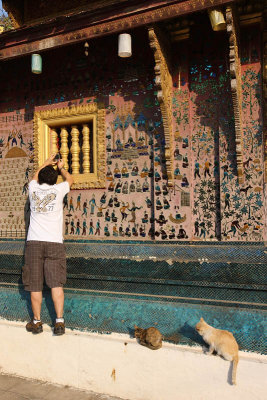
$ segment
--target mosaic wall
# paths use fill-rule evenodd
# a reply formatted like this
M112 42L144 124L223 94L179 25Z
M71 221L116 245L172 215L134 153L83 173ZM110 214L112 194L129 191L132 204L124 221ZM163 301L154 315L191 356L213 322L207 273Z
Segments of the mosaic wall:
M228 52L227 36L204 32L200 40L198 31L191 35L198 35L198 41L191 39L190 46L176 45L173 55L173 74L174 186L171 190L167 185L164 154L164 135L161 114L154 87L154 59L148 43L146 31L133 34L133 57L123 60L117 57L117 37L110 37L90 43L88 58L84 54L83 46L73 46L49 52L43 56L43 73L39 77L30 73L30 57L7 63L9 67L1 70L0 127L0 219L0 237L23 237L28 210L27 197L29 180L33 172L33 111L96 102L104 103L106 110L106 189L88 190L72 190L64 200L64 229L66 238L83 239L95 239L218 240L262 240L263 218L262 189L263 185L262 136L259 83L260 79L260 57L257 34L248 32L244 39L242 60L243 82L243 116L245 122L245 184L240 187L236 178L234 129L227 56Z

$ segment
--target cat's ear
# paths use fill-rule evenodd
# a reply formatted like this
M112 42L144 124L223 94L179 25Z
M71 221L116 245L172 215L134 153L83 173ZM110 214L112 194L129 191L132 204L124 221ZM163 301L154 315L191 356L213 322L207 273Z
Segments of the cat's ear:
M138 326L136 325L134 325L134 329L138 329Z

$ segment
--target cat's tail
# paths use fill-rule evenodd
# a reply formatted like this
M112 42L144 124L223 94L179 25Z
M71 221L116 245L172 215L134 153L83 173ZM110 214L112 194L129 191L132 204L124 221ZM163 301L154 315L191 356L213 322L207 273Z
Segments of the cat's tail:
M232 377L232 384L235 385L236 385L236 379L237 365L239 361L238 354L236 354L233 358L233 362Z

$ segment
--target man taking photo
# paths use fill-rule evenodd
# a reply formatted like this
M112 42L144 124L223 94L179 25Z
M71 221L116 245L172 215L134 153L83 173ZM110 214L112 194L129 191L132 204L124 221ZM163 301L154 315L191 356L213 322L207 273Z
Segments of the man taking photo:
M64 164L63 160L56 161L54 153L35 173L29 185L30 215L30 223L27 238L25 253L25 264L22 270L22 277L25 290L31 292L31 303L33 314L33 319L26 326L27 331L37 334L43 331L41 316L42 294L44 277L47 286L51 288L51 294L56 314L56 320L54 326L54 335L61 335L65 333L65 324L63 315L64 303L64 295L63 286L66 282L66 259L65 248L63 242L63 198L68 193L73 182L73 177L64 168ZM59 172L63 179L62 183L56 184ZM52 166L57 164L57 170Z

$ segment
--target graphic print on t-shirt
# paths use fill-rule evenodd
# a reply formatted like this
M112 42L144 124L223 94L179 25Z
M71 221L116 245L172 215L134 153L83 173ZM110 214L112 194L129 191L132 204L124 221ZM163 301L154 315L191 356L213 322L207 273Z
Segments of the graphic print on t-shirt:
M32 210L38 212L51 212L55 209L54 208L56 202L54 201L57 197L56 193L52 191L52 192L47 193L43 198L39 198L45 193L43 191L39 191L35 192L35 190L32 195L33 204L32 205Z

